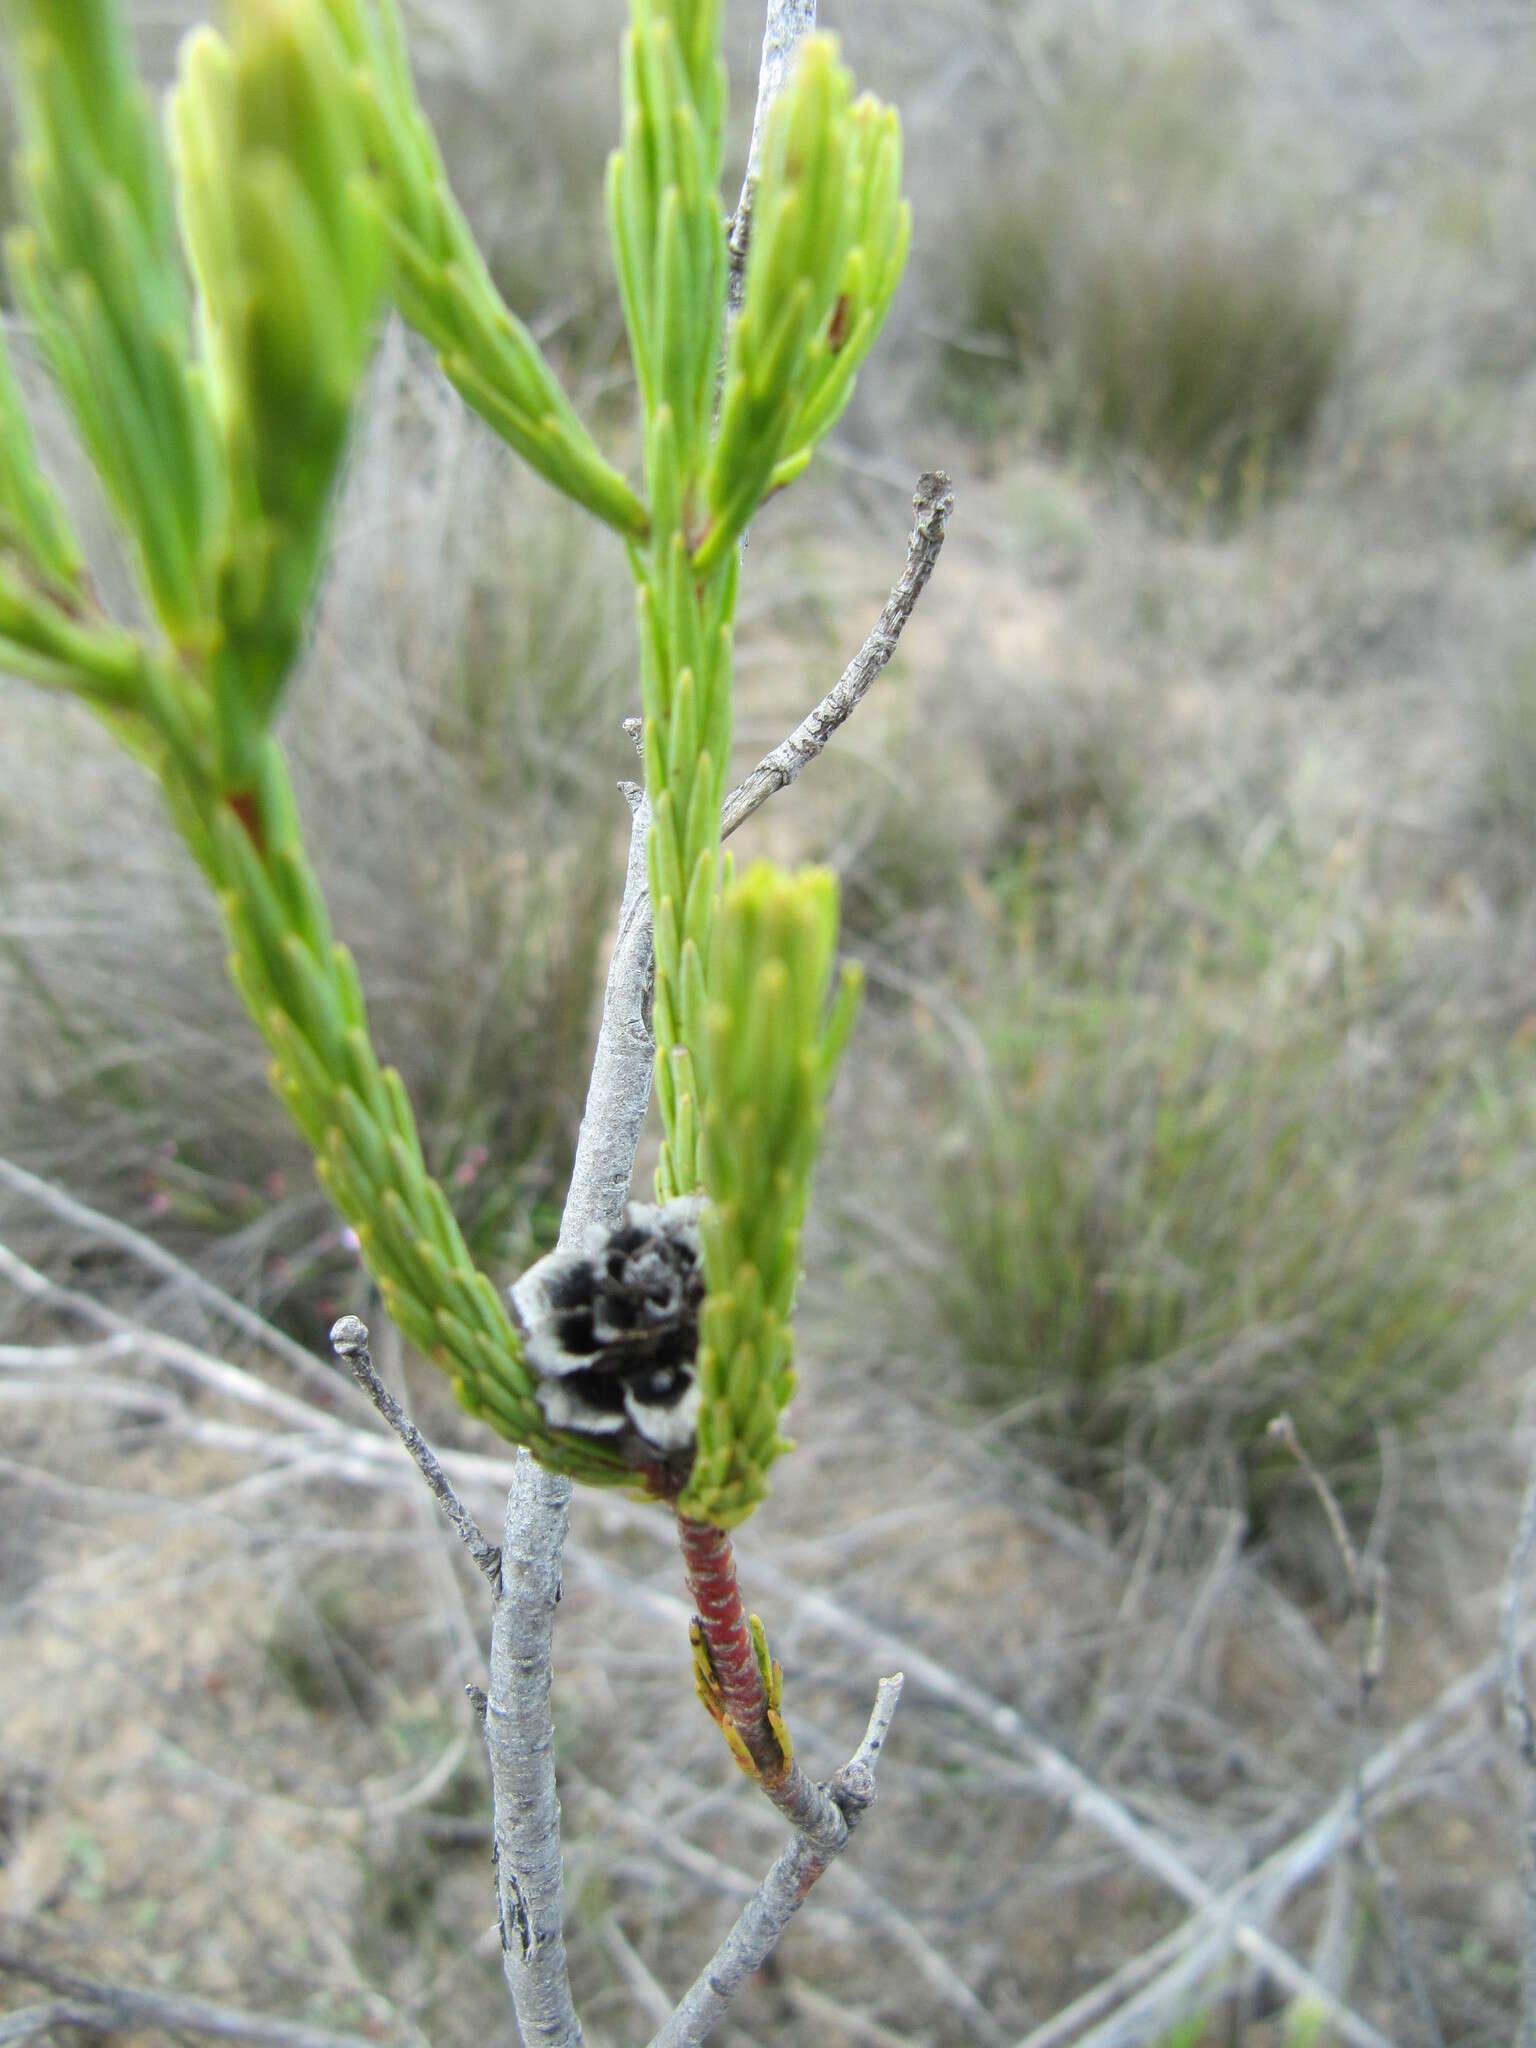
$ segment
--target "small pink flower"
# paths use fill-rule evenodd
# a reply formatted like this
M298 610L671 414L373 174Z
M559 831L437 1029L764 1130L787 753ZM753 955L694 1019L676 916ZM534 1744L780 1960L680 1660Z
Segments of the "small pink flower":
M488 1160L488 1148L482 1144L477 1144L469 1148L464 1157L455 1168L452 1177L456 1185L466 1187L472 1184Z
M349 1225L343 1227L339 1233L339 1243L348 1250L355 1252L360 1249L360 1242L358 1234L354 1228Z
M170 1194L165 1189L157 1189L149 1195L147 1206L150 1217L158 1217L167 1213L172 1207Z

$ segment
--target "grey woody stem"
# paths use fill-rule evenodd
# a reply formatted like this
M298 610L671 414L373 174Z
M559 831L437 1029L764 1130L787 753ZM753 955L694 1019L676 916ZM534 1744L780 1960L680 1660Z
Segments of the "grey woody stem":
M819 1849L807 1834L797 1833L789 1842L711 1960L692 1985L668 2023L654 2036L649 2048L699 2048L747 1978L772 1954L789 1922L837 1851ZM898 1674L881 1681L866 1733L853 1757L831 1780L825 1792L844 1822L844 1841L875 1798L875 1769L902 1691L903 1677Z
M758 178L764 136L771 105L787 81L799 42L816 28L816 0L769 0L761 53L757 98L746 170L729 237L729 310L733 315L741 305L750 235L753 198Z
M620 784L632 816L626 876L615 945L605 986L600 1031L557 1245L561 1250L577 1249L593 1224L612 1229L622 1219L650 1095L654 1048L648 1013L652 963L652 940L645 851L650 815L648 801L637 784Z
M572 1486L520 1451L506 1506L499 1589L493 1606L490 1675L484 1726L492 1779L493 1821L504 1972L524 2044L575 2044L583 2038L572 2000L564 1945L560 1837L551 1705L552 1635ZM651 935L644 852L649 807L633 785L623 786L632 819L625 887L604 994L601 1028L558 1241L561 1249L578 1245L592 1226L611 1229L621 1221L650 1093L653 1047L646 1014L651 967Z
M508 1494L502 1544L501 1589L493 1605L489 1688L486 1699L485 1736L493 1786L493 1834L504 1971L524 2048L573 2048L583 2040L570 1989L564 1942L560 1820L553 1756L554 1734L550 1701L554 1613L560 1597L560 1564L568 1521L571 1481L545 1471L523 1450Z

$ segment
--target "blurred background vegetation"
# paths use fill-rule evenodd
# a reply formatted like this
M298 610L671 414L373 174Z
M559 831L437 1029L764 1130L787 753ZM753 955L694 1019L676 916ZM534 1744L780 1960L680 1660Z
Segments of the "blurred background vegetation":
M946 466L960 505L940 570L889 676L816 769L749 829L778 852L832 859L871 999L839 1098L809 1242L800 1442L751 1541L1017 1704L1214 1868L1243 1868L1343 1781L1352 1668L1336 1566L1308 1490L1263 1434L1279 1408L1392 1558L1400 1613L1387 1696L1404 1715L1489 1643L1489 1587L1510 1526L1536 1261L1536 26L1521 5L1133 0L827 1L857 76L904 111L917 241L899 310L829 456L753 529L739 639L740 764L747 767L836 677L897 571L916 472ZM484 1261L507 1279L550 1241L571 1156L622 866L633 633L622 562L485 434L391 331L361 426L312 650L286 724L317 863L439 1170ZM199 1987L451 2044L500 2023L494 1955L468 1951L488 1907L480 1761L468 1752L414 1822L369 1823L321 1856L303 1817L462 1735L425 1620L441 1591L391 1503L320 1498L311 1551L231 1550L257 1653L225 1641L233 1579L205 1585L162 1523L112 1628L121 1669L159 1668L168 1629L208 1643L145 1709L202 1771L262 1779L226 1799L200 1916L148 1857L133 1743L109 1744L91 1801L32 1754L42 1735L14 1700L0 1900L146 1972L179 1941ZM224 980L215 916L130 765L72 708L0 684L0 1151L156 1237L313 1349L362 1280L263 1081L259 1051ZM917 1706L880 1827L742 2008L738 2041L1013 2041L1168 1925L1167 1907L954 1724ZM613 448L631 450L627 365L601 228L599 173L615 129L617 4L511 11L488 0L422 0L405 11L453 175L501 281ZM618 1509L589 1508L563 1682L577 1968L597 2040L635 2038L633 1952L675 1990L702 1958L716 1890L640 1896L651 1853L613 1846L635 1759L608 1704L637 1696L679 1725L650 1811L720 1852L744 1823L726 1785L704 1799L678 1644L611 1612L615 1571L668 1576ZM1485 1741L1418 1808L1401 1883L1447 2041L1508 2039L1517 1941L1497 1753ZM39 1404L26 1410L0 1488L35 1533L0 1555L15 1671L66 1670L92 1595L46 1569L76 1513L38 1474L82 1471L125 1513L128 1490L201 1499L208 1472ZM1412 2006L1365 1884L1298 1920L1293 1942L1392 2036ZM6 1197L0 1235L59 1279L168 1315L101 1246ZM1303 2022L1232 1967L1193 1989L1184 2040L1286 2040ZM45 442L112 588L122 588L103 514L20 339ZM863 1692L807 1621L796 1678L830 1730ZM142 54L160 79L195 5L138 0ZM754 9L728 7L738 164L755 73ZM351 1901L347 1958L283 1948L327 1895ZM231 1900L271 1876L289 1928L230 1934ZM442 1436L486 1449L428 1377L411 1398ZM282 1836L270 1871L252 1858L250 1800ZM38 1313L0 1294L0 1331L39 1336ZM200 1689L232 1657L244 1714ZM965 1977L980 2019L935 1980L935 1953Z

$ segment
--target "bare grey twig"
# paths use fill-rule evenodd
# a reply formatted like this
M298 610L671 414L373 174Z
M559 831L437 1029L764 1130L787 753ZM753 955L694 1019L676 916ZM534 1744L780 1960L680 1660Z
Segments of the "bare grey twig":
M772 794L790 785L848 718L896 651L897 643L936 564L954 507L954 491L945 472L928 472L919 478L913 497L914 522L904 569L869 635L832 689L787 737L772 750L726 798L722 812L722 837L735 832Z
M354 1315L339 1318L330 1330L330 1340L337 1357L348 1365L355 1379L407 1450L494 1593L500 1585L500 1556L458 1497L435 1454L374 1369L369 1351L367 1327Z
M490 1686L480 1705L491 1767L494 1838L504 1971L524 2041L558 2043L581 2040L564 1954L559 1819L550 1700L553 1623L572 1488L569 1480L545 1471L521 1450L507 1498L500 1575L493 1602ZM645 850L650 808L635 784L623 784L632 819L625 887L603 997L602 1018L558 1241L563 1250L579 1245L592 1227L613 1228L622 1218L650 1093L653 1049L647 1010L652 956Z
M1267 1426L1267 1435L1289 1453L1301 1469L1322 1508L1343 1564L1352 1600L1358 1608L1361 1603L1362 1581L1360 1559L1336 1496L1325 1478L1303 1446L1289 1412L1273 1416Z

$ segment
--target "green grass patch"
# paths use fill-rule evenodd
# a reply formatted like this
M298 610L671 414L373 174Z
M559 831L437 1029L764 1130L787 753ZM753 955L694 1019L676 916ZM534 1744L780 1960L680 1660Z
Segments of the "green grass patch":
M1522 653L1484 695L1480 705L1482 819L1496 836L1518 842L1527 852L1536 842L1536 647Z
M1338 374L1349 331L1349 295L1339 271L1318 252L1316 233L1289 209L1249 158L1231 116L1234 86L1214 60L1192 53L1156 59L1137 56L1078 75L1029 158L999 172L953 236L945 292L952 332L941 379L947 405L962 421L987 432L1014 420L1032 422L1066 446L1117 450L1182 505L1230 518L1267 498L1305 441Z
M1353 949L1329 950L1338 905L1306 890L1283 847L1245 874L1186 857L1150 879L1043 905L1018 883L1019 957L1011 995L990 1011L994 1088L960 1102L941 1150L936 1215L944 1252L939 1309L975 1395L1004 1409L1084 1482L1117 1481L1128 1453L1170 1477L1198 1447L1232 1445L1246 1462L1258 1514L1290 1472L1263 1438L1270 1417L1289 1408L1311 1454L1341 1484L1373 1470L1380 1428L1414 1429L1471 1376L1536 1294L1536 1266L1527 1239L1533 1061L1518 1045L1489 1044L1451 1011L1422 1003L1419 969L1405 940L1378 930Z

